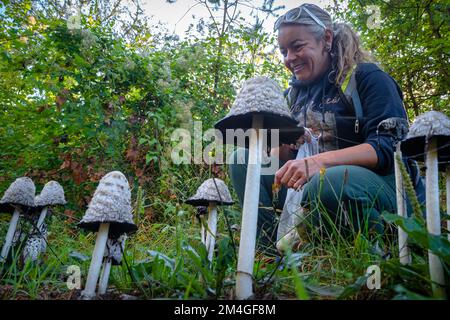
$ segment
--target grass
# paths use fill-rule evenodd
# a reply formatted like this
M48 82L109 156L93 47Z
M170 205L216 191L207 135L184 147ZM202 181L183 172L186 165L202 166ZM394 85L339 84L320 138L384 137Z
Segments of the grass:
M322 214L323 222L332 227L327 229L312 227L297 252L288 251L281 261L271 261L263 254L257 254L254 273L256 299L426 299L432 297L426 257L427 244L413 240L413 265L404 267L398 263L396 236L376 237L367 228L357 231L352 228L352 224L345 226L349 232L342 232L343 225L336 225L330 217ZM174 200L170 201L156 200L150 206L145 204L148 198L139 190L135 210L135 219L139 227L138 231L127 240L124 260L120 266L112 266L108 293L102 298L119 299L122 294L134 295L142 299L234 299L236 261L233 244L239 244L239 231L232 231L233 242L227 227L223 211L219 211L218 237L214 262L210 264L206 257L206 250L200 240L200 224L195 220L193 209ZM66 284L68 267L72 265L80 266L83 286L85 282L96 235L78 229L75 222L71 222L57 211L47 219L49 234L47 251L38 263L20 262L20 248L16 248L9 261L0 265L0 299L77 299L80 293L77 289L69 290ZM379 265L382 272L380 290L369 290L366 285L366 270L371 265ZM239 223L239 208L235 206L226 211L231 225ZM9 217L3 214L0 218L0 234L5 235L9 222ZM387 259L375 249L377 245L392 256ZM317 203L315 209L322 210L321 204ZM395 228L389 233L396 234ZM349 212L349 221L353 221ZM73 252L81 254L76 257Z

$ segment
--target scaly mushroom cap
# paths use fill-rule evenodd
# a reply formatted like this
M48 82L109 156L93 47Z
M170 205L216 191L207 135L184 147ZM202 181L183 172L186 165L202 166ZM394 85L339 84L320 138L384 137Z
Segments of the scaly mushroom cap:
M196 206L208 206L210 202L214 202L220 205L229 205L233 204L232 198L226 185L221 179L212 178L203 182L197 190L196 194L192 197L185 201L188 205L189 204ZM218 196L220 192L220 197Z
M31 208L35 208L35 192L36 188L33 182L30 178L26 177L22 177L16 179L9 187L5 192L0 202L0 212L4 212L11 213L14 211L14 205L21 206L24 212L27 212Z
M444 169L446 163L450 162L450 119L443 113L436 111L430 111L418 116L411 126L405 141L402 142L401 147L403 154L419 161L425 161L425 145L432 137L437 139L438 155L438 160L440 163L440 170Z
M405 139L407 135L409 130L408 126L408 122L405 118L395 117L391 117L380 122L377 127L377 134L390 136L395 144Z
M35 203L37 207L41 207L55 205L66 205L65 195L64 197L64 191L62 187L58 182L54 181L50 181L46 183L40 194L35 197Z
M78 226L94 232L97 231L101 223L110 223L109 232L110 237L114 238L124 233L130 233L135 232L137 228L132 219L131 194L128 182L125 176L120 171L113 171L104 176L100 181L86 212Z
M114 265L120 265L123 257L123 253L125 246L126 235L121 235L119 238L115 239L108 238L106 248L104 255L104 257L110 257L111 259L111 264Z
M22 257L25 262L28 258L32 261L36 261L40 254L44 254L46 250L47 246L47 240L48 234L47 227L44 222L41 227L41 232L35 232L29 235L23 250Z
M298 122L291 113L288 107L282 90L274 80L266 77L256 77L245 81L228 114L222 119L215 124L215 128L220 130L223 136L225 143L234 143L234 141L226 141L226 129L241 129L246 130L252 128L252 117L256 114L264 116L263 129L280 129L280 142L285 143L295 143L299 136L304 133L303 127L298 127ZM267 138L270 138L270 133Z

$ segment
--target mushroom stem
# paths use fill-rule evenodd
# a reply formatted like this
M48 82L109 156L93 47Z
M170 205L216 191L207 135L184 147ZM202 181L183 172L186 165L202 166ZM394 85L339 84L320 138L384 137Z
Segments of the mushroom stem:
M10 222L6 236L5 242L2 248L0 259L0 263L6 260L8 255L17 226L20 215L19 209L15 208L14 212L11 218Z
M108 239L109 223L100 223L99 229L92 257L87 279L85 288L82 294L82 298L87 300L91 299L95 296L95 292L96 286L98 280L103 258L107 240Z
M402 217L407 217L406 208L406 195L400 168L400 163L396 159L402 159L402 155L400 147L400 143L397 143L396 150L394 154L394 165L395 175L396 189L397 211L398 215ZM407 241L408 237L407 233L399 226L398 229L399 253L400 263L404 265L411 264L411 257L410 252Z
M206 236L206 244L208 255L208 261L212 261L214 251L216 234L217 228L217 208L215 203L210 201L208 209L209 213L208 220L208 228Z
M426 210L427 214L426 216L428 233L439 236L441 234L441 230L439 206L439 178L438 163L437 140L436 138L431 138L428 142L428 146L426 152ZM443 267L438 256L434 255L429 249L428 253L429 261L430 276L432 283L433 294L437 297L445 297L444 287L445 283Z
M446 199L447 215L450 215L450 164L448 164L446 168ZM450 220L447 221L447 225L448 235L447 235L449 242L450 240Z
M47 206L43 208L40 215L37 223L37 227L39 230L40 232L41 228L41 227L46 217L48 211L48 207Z
M262 144L263 140L260 136L260 130L263 125L263 117L260 115L253 115L252 127L249 144L249 156L247 169L245 193L243 207L239 250L236 285L236 295L237 299L248 299L252 294L252 280L255 252L258 210L260 187L261 160L262 152Z
M109 278L112 262L110 257L108 257L104 260L103 265L102 272L100 278L98 290L99 294L103 295L104 294L105 294L107 289Z
M201 239L202 243L206 246L205 228L205 223L203 215L201 217L200 215L201 231Z

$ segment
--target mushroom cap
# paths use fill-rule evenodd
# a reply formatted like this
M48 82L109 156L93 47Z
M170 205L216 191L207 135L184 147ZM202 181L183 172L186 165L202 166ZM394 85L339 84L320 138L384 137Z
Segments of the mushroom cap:
M304 127L298 127L298 122L291 113L288 107L282 90L274 80L266 77L255 77L245 81L228 114L222 119L215 124L215 128L220 130L226 143L235 143L226 141L226 129L241 129L246 130L252 128L252 123L253 115L264 115L263 129L279 129L280 143L294 143L304 132ZM271 137L268 131L268 140Z
M100 181L86 212L78 226L87 230L95 232L98 230L101 223L110 223L109 236L113 238L125 233L130 233L135 232L137 228L132 219L131 194L128 182L125 176L120 171L114 171L105 175Z
M377 134L388 135L393 139L394 145L400 141L404 140L407 135L409 130L408 126L408 122L405 118L395 117L391 117L380 122L377 127Z
M40 194L36 196L35 200L35 204L37 207L41 207L53 205L66 205L65 195L64 197L64 191L62 187L58 182L54 181L48 181L45 185Z
M34 233L30 234L27 240L23 250L22 255L24 261L28 259L32 261L36 261L40 254L44 254L46 250L47 246L47 240L48 234L47 227L44 222L41 226L41 231L35 231Z
M25 210L35 207L35 192L36 188L33 182L30 178L26 177L20 177L15 180L8 188L5 192L0 202L0 212L4 212L11 213L14 211L14 205L20 206Z
M425 145L432 137L437 139L438 156L438 160L440 163L440 169L442 170L445 164L450 162L450 119L443 113L436 111L430 111L418 116L414 121L405 140L401 145L401 149L403 154L413 159L420 161L425 161Z
M124 234L119 237L120 238L114 239L108 238L104 255L104 257L110 257L111 259L111 264L114 265L120 265L123 257L123 253L125 246L126 235Z
M210 202L214 202L219 205L230 205L234 203L232 199L228 189L225 183L221 179L215 178L211 178L204 181L197 190L196 194L184 202L196 206L208 206ZM214 179L217 185L217 190L214 181ZM219 193L217 191L218 188ZM220 198L219 196L220 192Z

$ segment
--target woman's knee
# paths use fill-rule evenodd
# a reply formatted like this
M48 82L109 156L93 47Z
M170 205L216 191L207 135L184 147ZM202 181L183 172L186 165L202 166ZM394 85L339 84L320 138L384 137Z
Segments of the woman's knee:
M319 200L322 202L329 203L338 202L348 197L351 191L348 187L349 171L349 166L337 166L326 169L323 174L319 173L315 174L305 186L304 190L303 199L304 204Z

